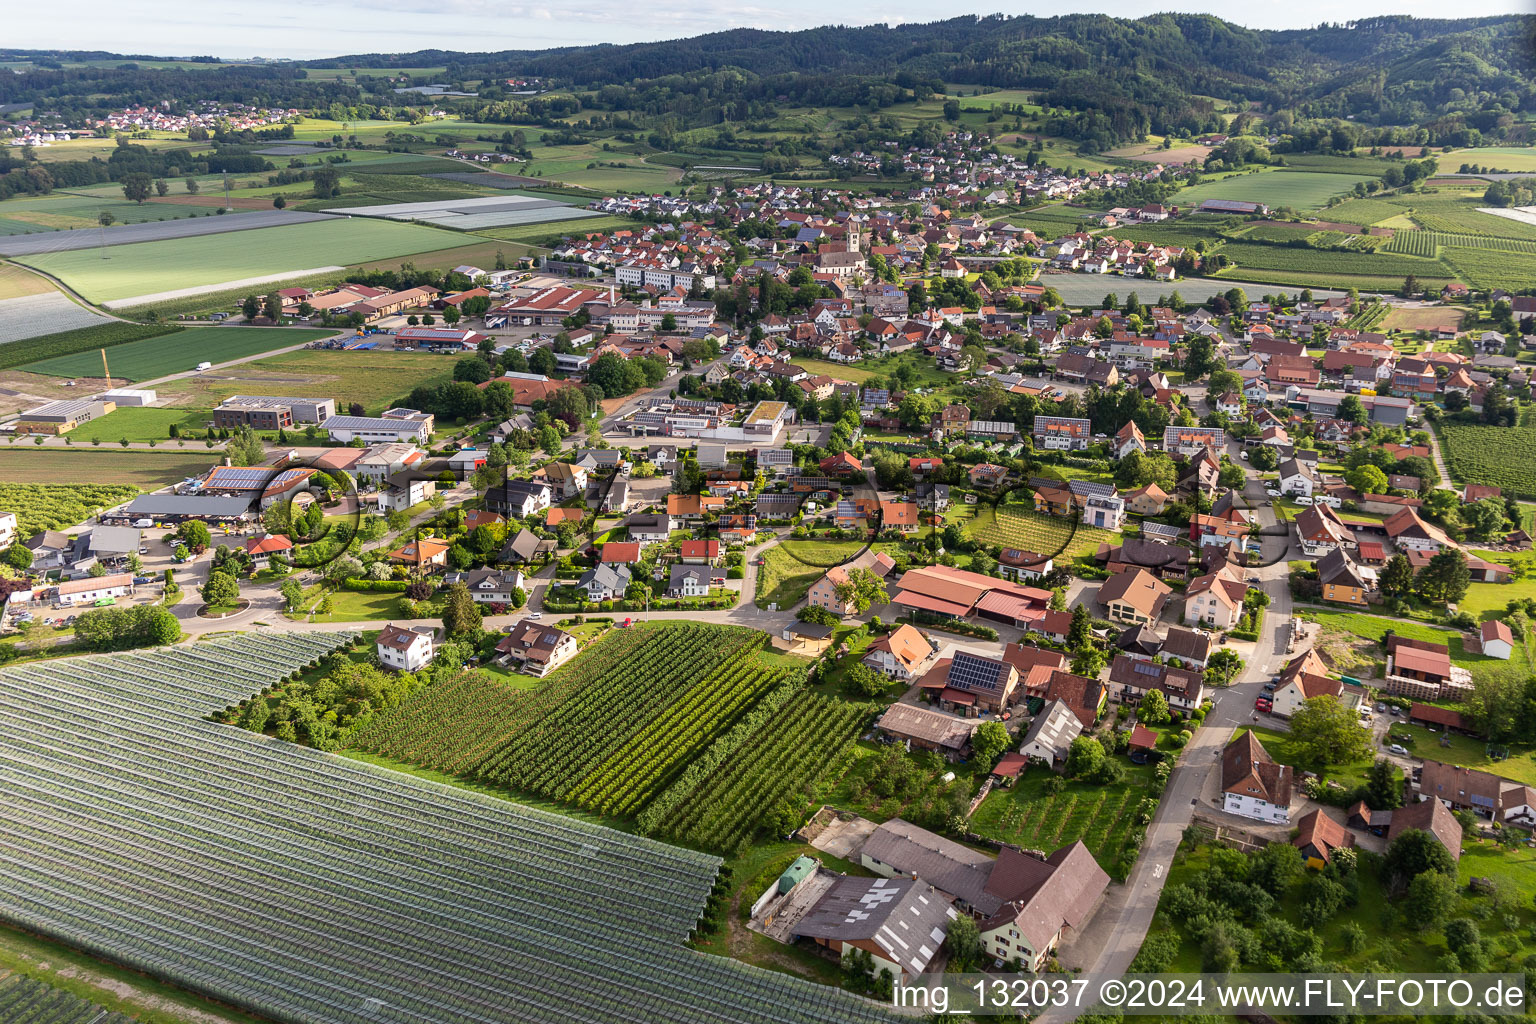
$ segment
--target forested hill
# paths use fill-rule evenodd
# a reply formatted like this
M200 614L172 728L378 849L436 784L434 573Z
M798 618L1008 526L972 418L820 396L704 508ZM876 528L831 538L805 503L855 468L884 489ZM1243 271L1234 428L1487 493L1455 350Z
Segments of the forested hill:
M853 107L874 112L951 87L1030 89L1046 112L1037 128L1095 151L1154 133L1187 137L1223 127L1216 109L1252 109L1279 133L1304 122L1425 128L1408 142L1474 146L1481 140L1526 142L1536 104L1536 70L1531 61L1534 18L1514 16L1456 20L1389 17L1285 31L1255 31L1205 15L1162 14L1134 20L1079 14L1056 17L965 16L926 24L861 27L834 26L789 32L742 29L662 42L481 53L428 50L405 54L364 54L264 67L218 65L196 70L139 66L83 67L61 64L73 55L52 54L24 74L0 75L0 105L36 100L42 109L70 116L144 101L189 105L203 98L326 111L338 119L414 119L383 69L445 68L422 81L444 81L478 97L441 103L475 120L566 127L564 120L590 110L609 129L671 132L703 126L771 121L783 107ZM538 77L546 94L528 98L505 83L519 77ZM364 69L356 77L314 74L336 67Z
M359 55L326 63L365 66L448 64L449 73L472 78L489 72L538 76L584 86L624 83L733 67L763 78L782 76L916 78L998 87L1021 87L1054 92L1057 102L1075 107L1097 96L1155 105L1169 92L1262 102L1270 108L1294 107L1301 115L1353 115L1381 123L1422 123L1452 102L1520 110L1536 101L1536 81L1531 60L1533 18L1513 16L1458 20L1387 17L1287 31L1255 31L1205 15L1164 14L1133 20L1098 15L961 17L933 23L855 28L836 26L790 32L742 29L662 42L481 54L434 51L403 55Z

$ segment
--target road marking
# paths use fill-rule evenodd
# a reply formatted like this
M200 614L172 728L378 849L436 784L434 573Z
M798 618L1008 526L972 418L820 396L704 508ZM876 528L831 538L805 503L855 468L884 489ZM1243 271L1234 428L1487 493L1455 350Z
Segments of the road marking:
M1162 874L1163 866L1160 862L1154 865L1153 878L1160 878Z

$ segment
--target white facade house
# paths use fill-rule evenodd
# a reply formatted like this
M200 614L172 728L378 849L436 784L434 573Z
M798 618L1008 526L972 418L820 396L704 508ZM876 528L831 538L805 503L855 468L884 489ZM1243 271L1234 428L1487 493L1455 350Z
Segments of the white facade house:
M8 547L17 539L18 525L18 520L15 513L5 512L0 514L0 548Z
M1293 777L1291 767L1274 762L1252 731L1247 731L1235 739L1224 749L1222 760L1223 810L1235 815L1274 824L1289 823L1289 808L1293 791Z
M1317 486L1317 479L1311 468L1305 463L1292 458L1279 467L1278 489L1287 495L1312 497Z
M58 603L63 606L76 607L93 603L99 600L112 599L133 594L134 589L133 578L131 572L97 577L87 577L59 584L57 595Z
M376 642L376 651L382 667L404 672L414 672L430 664L435 654L434 631L429 627L399 627L388 623L381 631Z

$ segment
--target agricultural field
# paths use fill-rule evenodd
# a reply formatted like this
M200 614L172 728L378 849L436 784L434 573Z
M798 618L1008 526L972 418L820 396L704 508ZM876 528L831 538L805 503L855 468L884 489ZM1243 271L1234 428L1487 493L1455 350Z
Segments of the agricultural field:
M97 511L113 507L136 496L141 488L136 484L126 484L80 473L83 464L77 459L59 456L73 456L78 453L23 453L0 450L0 507L17 514L19 536L26 537L40 530L69 528L77 525ZM126 470L135 459L119 457L115 460ZM102 463L112 461L108 456L96 456L95 461L100 468L107 469ZM79 484L60 483L71 478L81 479ZM204 457L200 465L206 469L208 460Z
M1530 287L1531 282L1536 279L1536 252L1519 252L1501 251L1490 248L1468 248L1449 246L1442 249L1443 262L1454 270L1459 279L1479 289L1522 289Z
M1134 862L1139 843L1129 845L1132 834L1141 831L1134 820L1144 800L1154 800L1152 766L1122 763L1126 770L1123 782L1109 786L1072 781L1052 796L1044 787L1052 775L1037 771L1026 772L1012 787L993 789L971 818L971 829L978 834L1027 849L1054 850L1081 839L1108 873L1122 880Z
M1485 484L1502 487L1505 494L1529 499L1536 496L1536 429L1525 427L1500 427L1444 421L1437 427L1448 469L1456 482Z
M1304 212L1320 210L1331 197L1348 192L1356 182L1370 180L1374 175L1366 173L1352 174L1305 171L1272 170L1234 176L1193 186L1176 193L1175 200L1180 207L1193 206L1210 199L1245 201L1265 203L1273 208L1286 207Z
M55 291L55 286L45 278L13 264L0 263L0 300L6 300Z
M553 241L567 234L603 232L637 228L637 222L630 218L607 215L601 215L582 219L578 224L530 224L482 229L476 233L486 236L524 245L535 246Z
M232 640L151 654L61 661L0 672L0 701L10 723L0 744L7 759L27 757L48 777L73 779L69 786L5 792L0 827L16 876L0 905L0 915L124 964L232 1004L262 1006L265 1015L288 1020L331 1018L361 1024L375 1015L336 1009L376 1001L422 1021L475 1018L488 1024L579 1017L596 1024L636 1020L635 1005L678 1024L746 1024L770 1016L787 1024L882 1021L884 1011L829 989L688 950L684 944L706 908L720 859L531 808L303 749L204 720L234 689L263 690L319 656L315 641L286 635ZM120 800L131 784L136 806L153 807L159 824L152 838L133 825ZM232 882L210 884L203 877L216 862ZM79 746L46 745L63 727ZM237 898L250 890L267 894L261 901ZM383 884L390 899L369 898ZM652 970L633 971L637 957Z
M569 202L527 196L504 194L504 195L417 202L406 202L345 208L353 215L407 222L421 222L462 230L505 227L530 227L554 222L598 217L598 213L572 206Z
M115 194L88 195L59 192L43 197L13 198L0 203L0 237L14 241L10 236L49 234L72 229L98 229L100 214L109 212L117 224L130 224L185 219L195 214L201 216L202 211L160 203L134 203L123 198L121 186L116 186Z
M299 350L225 367L156 386L162 401L179 407L210 408L231 395L245 393L268 393L307 397L331 397L344 404L361 403L369 415L376 415L405 397L417 385L441 382L450 378L454 360L448 356L415 352L316 350Z
M462 243L462 236L435 228L359 219L321 221L169 241L149 242L113 247L107 259L94 252L80 251L25 256L16 261L55 275L93 301L132 305L165 293L164 285L171 280L181 285L180 291L255 279L295 276L300 272L456 247Z
M1101 543L1115 543L1118 538L1113 532L1084 525L1077 520L1038 513L1027 507L1002 505L995 508L981 506L966 527L966 532L980 543L1033 551L1049 557L1068 559L1095 552Z
M40 293L0 299L0 344L8 344L58 332L73 331L113 323L108 317L75 301L59 291L45 291Z
M854 558L866 545L856 541L786 540L763 551L764 564L758 569L756 603L761 609L775 603L779 609L789 609L803 601L810 587L830 568Z
M1446 153L1437 157L1442 171L1450 172L1464 164L1493 168L1499 171L1536 174L1536 148L1526 147L1481 147L1469 149L1461 149Z
M1405 210L1394 203L1379 199L1365 198L1352 198L1334 206L1326 208L1324 214L1329 220L1340 223L1355 224L1365 227L1377 225L1405 215Z
M1427 230L1456 234L1477 234L1519 239L1536 239L1536 226L1507 218L1482 212L1480 208L1487 205L1482 197L1482 190L1467 191L1438 190L1404 197L1396 202L1418 225Z
M193 328L179 332L172 338L152 338L118 345L108 350L108 367L112 377L140 381L192 370L201 361L221 363L332 336L336 331L312 329L232 327ZM97 376L101 370L101 353L89 350L23 364L24 371L63 377Z
M1536 254L1536 239L1503 238L1485 235L1457 234L1425 230L1396 232L1391 240L1382 247L1387 251L1434 258L1439 247L1444 246L1472 249L1485 249L1521 253Z
M0 346L0 369L9 369L45 358L61 357L82 352L113 347L179 332L182 328L169 324L141 324L121 322L108 322L92 326L32 337L22 346Z
M268 202L261 202L259 210L242 210L223 216L211 209L195 212L192 216L134 223L120 223L104 229L97 227L55 232L45 235L0 237L0 251L15 257L34 256L44 257L67 251L88 250L99 260L106 260L115 255L102 250L118 246L155 242L327 220L321 214L272 209ZM222 205L223 199L211 197L195 197L210 204Z
M754 836L760 814L811 783L838 748L851 741L866 713L860 706L825 701L804 692L801 666L762 653L763 634L742 628L692 624L642 625L610 633L533 690L518 690L473 672L427 689L375 720L351 740L352 748L559 802L603 819L637 818L640 830L716 850L737 850Z
M1445 266L1434 260L1383 253L1320 250L1234 241L1224 242L1219 251L1238 265L1222 273L1240 276L1255 271L1299 271L1314 275L1336 276L1347 288L1347 279L1356 276L1396 276L1399 280L1410 273L1424 279L1450 276Z
M134 1024L134 1018L107 1010L87 1000L42 981L19 974L0 974L0 1019L15 1022L35 1022L39 1024Z

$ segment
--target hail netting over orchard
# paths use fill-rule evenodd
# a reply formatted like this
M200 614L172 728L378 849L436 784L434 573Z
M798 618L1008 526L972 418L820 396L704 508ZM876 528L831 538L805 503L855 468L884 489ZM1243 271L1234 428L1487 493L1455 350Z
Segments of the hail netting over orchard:
M262 737L200 717L285 677L343 641L342 635L266 635L123 656L70 659L0 671L0 918L239 1006L294 1024L509 1024L585 1022L808 1024L888 1019L880 1008L832 989L688 950L683 944L701 913L720 865L717 858Z

